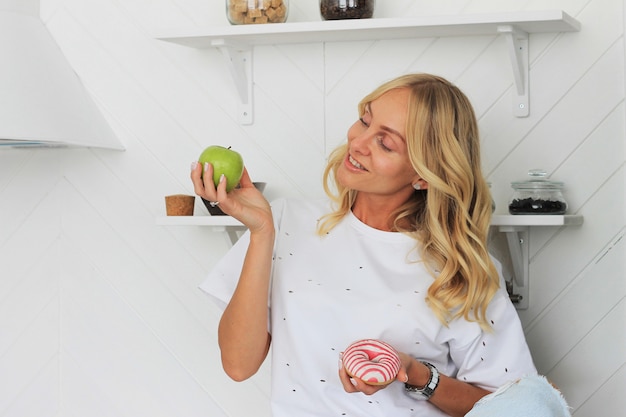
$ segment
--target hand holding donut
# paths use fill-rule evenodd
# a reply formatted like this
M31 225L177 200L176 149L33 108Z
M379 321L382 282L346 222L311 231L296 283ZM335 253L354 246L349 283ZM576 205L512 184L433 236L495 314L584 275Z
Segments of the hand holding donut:
M348 392L361 392L370 395L385 387L397 379L404 381L406 377L406 371L399 354L392 346L385 342L373 339L363 339L350 344L343 353L339 373L344 389Z

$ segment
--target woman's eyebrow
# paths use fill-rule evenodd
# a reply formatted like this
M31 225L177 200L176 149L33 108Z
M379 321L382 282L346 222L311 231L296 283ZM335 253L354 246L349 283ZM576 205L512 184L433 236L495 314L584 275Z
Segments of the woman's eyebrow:
M388 132L393 135L397 136L399 138L403 141L406 142L406 140L402 134L394 129L384 125L381 125L381 129ZM371 116L374 117L371 107L369 102L365 107L365 111L370 113Z
M383 126L385 125L381 126L381 129L386 131L396 136L402 140L402 141L406 141L403 135L399 132L387 126Z

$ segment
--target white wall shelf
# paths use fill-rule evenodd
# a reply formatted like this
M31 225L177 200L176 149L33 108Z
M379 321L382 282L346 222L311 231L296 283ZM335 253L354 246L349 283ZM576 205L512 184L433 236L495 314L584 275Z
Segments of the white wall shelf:
M246 227L242 223L230 216L224 215L220 216L200 215L194 216L165 216L156 218L156 224L164 226L209 226L213 232L226 232L230 238L232 245L239 239L239 233L245 231Z
M583 223L583 216L577 215L493 215L491 225L499 227L500 229L512 227L551 226L558 226L579 225ZM172 226L209 226L214 228L218 231L222 231L228 227L236 227L245 228L242 223L230 216L224 215L219 216L203 215L195 215L191 216L165 216L157 217L156 222L159 225Z
M491 223L492 227L497 227L498 232L505 233L507 241L513 269L513 274L510 291L516 301L516 306L519 310L528 308L529 298L529 243L530 227L549 227L574 226L583 224L583 216L577 215L493 215Z
M493 35L502 34L507 40L516 91L513 95L513 113L519 117L526 117L529 113L528 101L529 87L528 41L530 33L551 33L579 31L581 26L577 20L560 10L544 10L495 13L443 15L403 18L359 19L250 25L236 25L174 31L158 35L157 39L195 48L218 48L222 53L230 70L240 98L239 120L241 124L253 124L252 69L252 48L257 45L299 43L359 41L452 36Z
M492 215L491 226L497 226L501 228L510 227L550 226L560 226L579 225L583 223L583 216L577 215Z
M192 216L168 216L158 217L156 221L158 225L175 226L210 226L216 228L217 231L221 231L226 227L244 227L242 223L230 216L224 215L219 216L203 215L194 215Z

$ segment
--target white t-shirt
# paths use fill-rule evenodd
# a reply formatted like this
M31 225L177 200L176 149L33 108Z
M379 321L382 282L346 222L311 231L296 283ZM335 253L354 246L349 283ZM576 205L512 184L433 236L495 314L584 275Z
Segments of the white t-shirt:
M433 279L420 259L415 240L406 235L374 229L361 222L351 212L324 237L316 235L317 220L330 209L327 201L283 200L272 202L276 233L269 305L272 340L272 408L274 417L409 416L433 417L446 415L427 401L420 401L407 397L402 383L397 382L371 396L345 392L338 377L339 355L351 343L359 339L372 338L388 342L398 350L434 364L441 373L492 390L524 375L536 373L517 314L504 289L499 290L488 308L487 315L493 326L493 333L484 333L477 324L460 319L443 326L425 302L427 290ZM235 289L249 240L247 232L216 266L200 287L224 307Z

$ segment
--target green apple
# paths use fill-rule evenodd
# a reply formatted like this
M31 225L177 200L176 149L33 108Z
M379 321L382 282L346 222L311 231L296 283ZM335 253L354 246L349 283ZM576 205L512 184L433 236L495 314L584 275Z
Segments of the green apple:
M226 190L229 192L236 187L239 183L243 173L244 165L242 156L237 152L221 146L215 145L206 148L201 154L198 161L203 165L208 161L213 167L213 180L216 187L218 186L221 175L225 175L227 182Z

